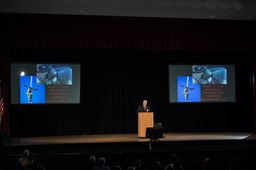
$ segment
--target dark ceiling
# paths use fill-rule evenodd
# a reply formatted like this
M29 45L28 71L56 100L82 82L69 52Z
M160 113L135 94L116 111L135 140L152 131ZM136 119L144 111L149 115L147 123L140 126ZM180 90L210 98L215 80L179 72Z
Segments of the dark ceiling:
M1 0L0 5L0 12L9 13L24 13L47 14L87 15L114 16L148 17L181 18L207 19L236 20L256 20L256 0L186 0Z

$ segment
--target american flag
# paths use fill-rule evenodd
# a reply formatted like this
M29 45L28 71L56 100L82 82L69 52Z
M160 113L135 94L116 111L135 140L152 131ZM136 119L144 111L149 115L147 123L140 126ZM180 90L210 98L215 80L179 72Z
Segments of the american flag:
M0 122L1 124L1 119L4 113L4 103L2 94L1 87L0 88Z

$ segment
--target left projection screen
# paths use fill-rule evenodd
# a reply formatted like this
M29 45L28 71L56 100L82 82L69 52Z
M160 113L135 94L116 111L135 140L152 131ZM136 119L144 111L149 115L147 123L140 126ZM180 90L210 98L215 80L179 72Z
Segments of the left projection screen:
M10 70L11 75L11 80L10 84L11 86L10 90L11 94L11 104L80 104L80 64L66 64L36 63L11 63Z

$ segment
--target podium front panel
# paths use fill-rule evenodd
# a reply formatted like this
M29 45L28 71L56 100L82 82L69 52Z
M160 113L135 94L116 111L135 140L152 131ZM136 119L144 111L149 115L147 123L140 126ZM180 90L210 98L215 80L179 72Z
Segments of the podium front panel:
M146 131L147 127L153 127L154 125L154 113L152 112L139 112L138 115L138 137L146 137Z

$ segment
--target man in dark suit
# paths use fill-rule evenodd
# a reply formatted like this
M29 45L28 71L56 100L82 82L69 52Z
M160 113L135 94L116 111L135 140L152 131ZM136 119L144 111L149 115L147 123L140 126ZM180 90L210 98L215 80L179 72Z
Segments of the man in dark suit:
M137 112L150 112L150 108L147 104L147 100L143 100L143 104L141 105L139 105Z

